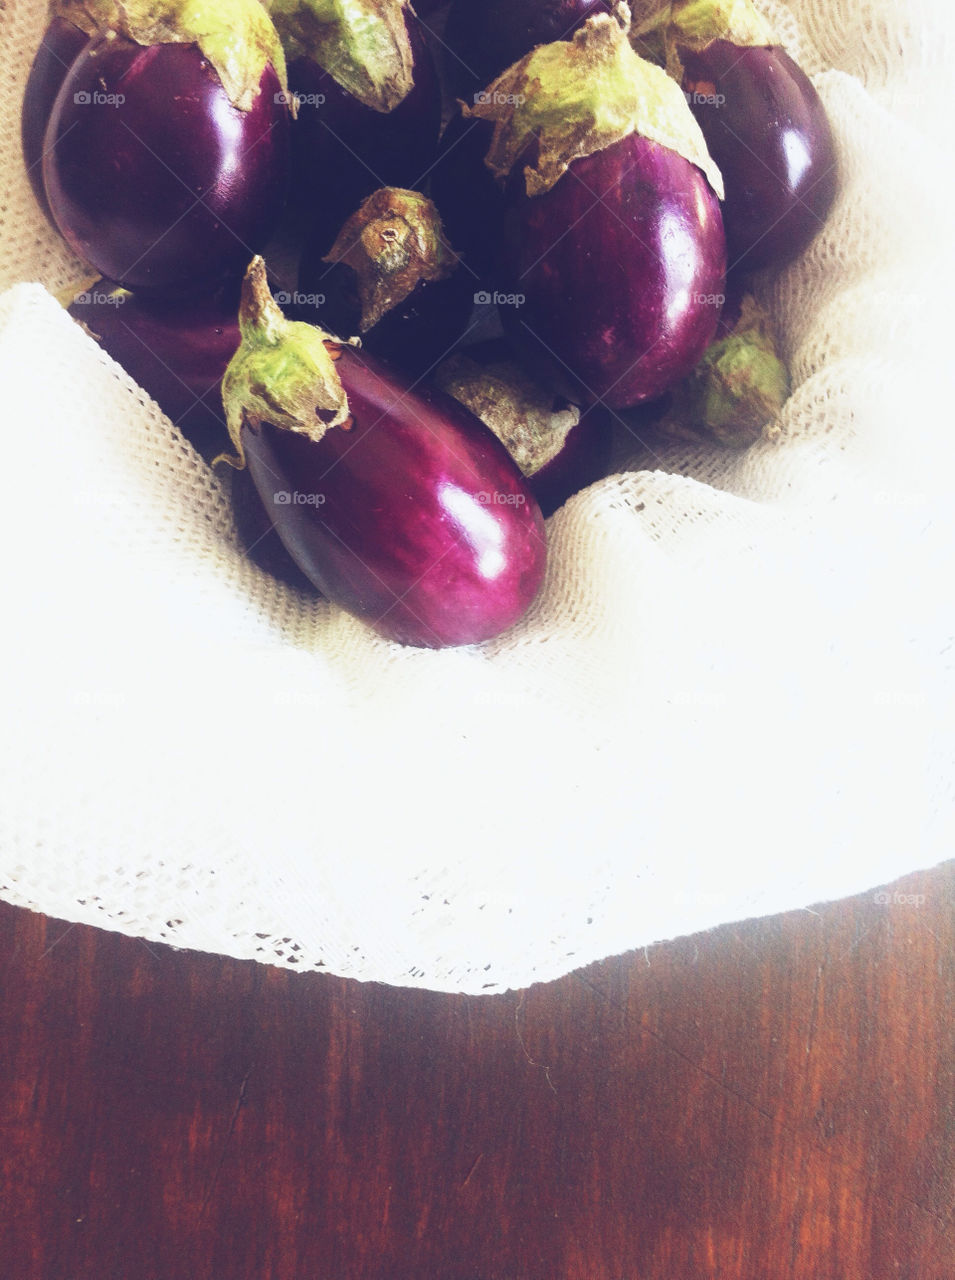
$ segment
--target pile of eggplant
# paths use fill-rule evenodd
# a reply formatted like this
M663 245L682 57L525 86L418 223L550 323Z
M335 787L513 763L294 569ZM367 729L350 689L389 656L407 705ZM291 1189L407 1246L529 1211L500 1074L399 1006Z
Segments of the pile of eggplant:
M768 432L789 388L768 318L753 300L752 273L777 270L805 250L825 219L838 191L833 138L813 84L780 46L750 0L645 0L643 8L602 0L224 0L56 0L24 90L22 152L39 205L90 273L68 307L212 463L231 463L237 526L250 556L275 577L324 596L397 643L430 647L471 644L497 636L528 612L546 568L546 516L610 470L614 424L632 412L662 436L744 448Z

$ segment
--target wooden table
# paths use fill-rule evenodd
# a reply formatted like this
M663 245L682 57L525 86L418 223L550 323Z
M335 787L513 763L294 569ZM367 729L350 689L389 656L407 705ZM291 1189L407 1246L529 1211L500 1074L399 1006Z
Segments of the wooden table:
M955 1275L955 862L845 903L725 928L602 963L526 992L479 998L394 989L166 948L0 905L0 1276L7 1280L816 1280L951 1280Z

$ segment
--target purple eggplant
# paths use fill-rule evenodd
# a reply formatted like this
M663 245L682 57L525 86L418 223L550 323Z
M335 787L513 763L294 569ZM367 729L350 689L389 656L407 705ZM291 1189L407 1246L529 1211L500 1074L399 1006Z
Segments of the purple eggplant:
M608 474L612 455L613 429L610 412L598 404L583 411L540 386L515 361L507 343L497 338L466 347L443 363L435 373L435 384L452 395L479 417L502 440L528 482L545 517L551 515L573 495Z
M128 11L105 0L91 0L88 9L108 27L75 58L56 96L44 137L43 184L56 225L75 252L106 277L129 287L193 294L240 270L252 250L262 246L275 228L283 206L288 174L288 132L291 118L284 79L284 58L275 30L257 0L232 0L222 17L230 29L190 39L188 28L164 43L147 43L158 6L146 6L151 21L144 27L122 17ZM174 0L165 0L168 21L179 11Z
M234 282L209 295L187 300L132 293L111 282L100 282L76 296L68 310L151 397L207 460L221 452L225 438L225 418L221 398L221 379L241 340L237 317L240 287Z
M287 50L290 88L297 105L297 118L292 135L294 182L292 197L296 222L318 254L328 253L343 222L369 194L381 186L420 188L435 160L441 115L441 92L433 59L407 0L357 0L336 22L329 22L323 8L316 18L316 0L273 0L271 11Z
M299 318L313 320L328 331L342 337L360 336L364 349L414 376L422 376L434 367L464 333L473 310L474 282L445 238L441 220L432 202L420 193L396 188L383 188L369 196L343 226L330 253L322 257L306 248L299 272L299 298L315 305L310 315L300 311Z
M229 493L239 540L246 557L276 580L305 594L315 596L320 594L291 557L277 533L274 522L274 509L267 511L248 470L231 469Z
M537 45L568 39L593 13L612 13L614 6L613 0L453 0L449 10L442 43L449 82L457 97L469 102L506 68L521 59Z
M658 397L696 365L716 331L724 289L725 239L719 205L720 179L679 87L661 69L637 57L617 21L598 14L569 42L540 47L488 87L493 101L468 110L497 124L486 163L505 180L505 214L500 241L501 317L505 331L535 374L576 404L602 402L616 410Z
M240 318L243 342L224 379L224 401L238 465L246 465L291 557L324 595L387 637L411 646L438 647L479 642L498 635L525 614L541 585L545 564L545 535L540 509L506 450L480 421L450 397L434 388L412 388L410 381L356 348L334 342L318 327L286 320L268 292L263 261L255 258L246 276Z
M781 47L742 47L718 39L699 52L680 49L686 94L714 159L723 174L726 194L723 209L729 265L733 271L752 271L768 266L780 267L802 253L824 223L837 193L837 162L831 130L823 104L808 77Z
M63 16L54 16L44 34L30 70L24 93L21 117L21 134L22 150L28 176L36 198L47 217L53 221L43 184L42 167L44 137L48 121L59 90L72 64L91 38L87 33Z
M437 160L431 175L431 196L440 213L448 238L473 274L476 282L493 284L496 276L501 227L506 208L503 191L484 162L495 132L491 121L464 117L459 109L451 117L442 135Z

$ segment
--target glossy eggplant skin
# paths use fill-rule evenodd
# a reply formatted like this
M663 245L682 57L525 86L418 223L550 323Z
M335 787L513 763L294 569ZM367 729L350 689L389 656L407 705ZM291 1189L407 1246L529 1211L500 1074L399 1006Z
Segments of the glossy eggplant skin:
M207 461L229 447L221 396L221 379L241 340L238 324L238 288L234 283L214 293L188 300L127 292L111 282L100 282L71 303L69 313L84 324L100 344L153 399Z
M356 273L345 263L329 264L307 252L303 255L299 275L299 296L315 302L295 310L294 317L319 325L327 331L342 338L361 337L363 349L415 378L423 377L445 356L465 331L473 310L475 289L473 277L460 265L444 280L419 282L409 296L383 315L377 323L363 333L360 328L361 310Z
M357 99L311 59L301 57L290 60L288 71L290 91L298 99L298 114L292 134L295 181L292 197L307 242L321 256L329 251L342 224L367 196L383 185L420 190L434 162L441 119L441 93L434 62L412 15L406 18L413 55L413 88L391 112L378 112Z
M503 250L508 287L523 302L499 307L504 330L535 373L576 404L604 403L613 410L628 407L659 396L695 366L715 334L724 292L725 241L718 200L700 170L672 150L633 134L601 151L575 161L553 187L541 196L527 197L520 172L513 172L508 182L509 206L505 221Z
M330 428L318 443L266 423L256 430L243 426L242 441L249 471L287 549L308 578L327 597L386 637L404 644L431 648L477 643L500 634L524 614L538 592L545 568L545 533L540 511L515 465L490 430L455 401L430 387L411 391L410 383L366 354L342 346L336 367L349 400L352 426Z
M492 121L477 118L465 119L459 108L450 118L441 139L437 160L431 175L431 197L438 209L449 240L479 282L492 284L496 281L500 244L500 232L507 206L502 189L484 162L494 133Z
M44 138L43 182L55 222L72 249L104 276L129 287L195 294L231 274L238 274L255 249L263 247L281 215L288 178L289 109L274 69L267 65L252 107L246 113L232 106L217 76L195 45L170 43L143 47L119 38L91 42L74 62L57 95Z
M481 91L503 71L538 45L569 38L593 14L613 12L613 0L453 0L449 10L443 40L448 78L456 95L470 103L475 93Z
M36 198L48 219L52 219L43 183L42 168L44 135L56 97L73 63L91 39L87 34L63 17L55 17L48 25L36 54L25 86L21 118L21 144L26 170Z
M739 47L727 41L715 41L701 53L680 52L685 66L684 87L711 154L722 173L727 193L723 208L729 267L734 272L754 271L769 266L780 267L803 252L822 225L834 201L838 183L835 147L826 111L811 81L781 47Z

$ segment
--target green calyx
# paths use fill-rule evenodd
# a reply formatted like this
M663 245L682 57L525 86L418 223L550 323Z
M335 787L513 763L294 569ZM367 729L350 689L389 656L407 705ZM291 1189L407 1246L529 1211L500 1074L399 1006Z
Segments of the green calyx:
M469 409L487 425L505 446L525 477L532 476L559 454L569 433L580 421L580 410L568 404L555 408L554 396L526 375L514 361L504 357L486 362L473 360L465 351L447 359L435 372L435 383Z
M494 121L495 130L485 163L503 181L530 143L537 141L537 158L523 169L528 196L540 195L554 186L573 160L598 152L634 133L670 148L701 169L716 193L723 198L723 180L707 149L705 140L678 84L659 67L637 55L628 40L630 9L620 4L614 17L601 13L590 18L572 39L539 46L490 84L471 106L464 106L464 114Z
M285 57L277 31L259 0L53 0L52 11L91 35L113 33L143 46L164 43L194 43L214 68L233 106L246 112L259 94L261 77L270 62L279 79L283 92L287 92Z
M348 400L337 373L332 353L337 343L318 326L287 320L269 290L264 260L257 256L251 262L243 282L239 316L241 343L223 375L222 392L228 431L238 456L219 455L221 459L240 469L245 468L242 428L258 429L262 423L300 434L318 443L327 430L345 423L349 416Z
M429 199L415 191L386 187L374 192L345 223L324 262L345 264L355 272L361 309L360 331L365 334L389 311L404 301L421 282L435 283L448 277L458 265L459 259L446 240L438 211Z
M651 0L635 12L630 31L630 41L639 51L649 50L665 65L669 74L679 81L683 79L683 66L679 55L680 49L699 53L717 40L725 40L741 47L750 46L767 47L777 43L771 27L750 0L676 0L664 4Z
M788 370L778 355L767 316L751 296L743 300L740 318L729 335L712 343L693 372L675 391L671 407L660 426L669 435L684 439L713 442L730 447L745 448L764 435L771 439L779 433L771 426L790 393Z
M279 32L288 58L307 57L319 65L346 90L365 105L382 113L391 112L407 95L413 86L413 57L406 20L407 0L263 0Z

